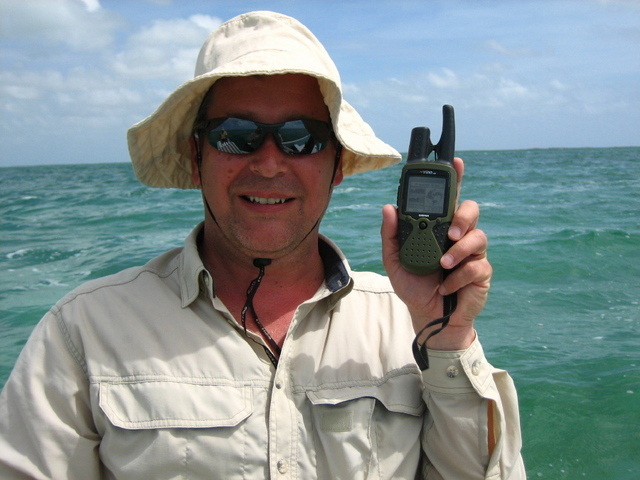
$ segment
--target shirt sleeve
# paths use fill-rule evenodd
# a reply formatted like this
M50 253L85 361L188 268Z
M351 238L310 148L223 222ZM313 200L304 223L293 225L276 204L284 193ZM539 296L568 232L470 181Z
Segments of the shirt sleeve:
M425 386L423 397L429 409L422 435L423 450L426 456L423 466L423 478L431 480L446 479L475 479L514 480L527 479L521 455L521 438L517 394L511 377L504 371L493 367L487 362L477 336L472 345L464 351L446 351L428 350L430 368L422 373Z
M63 326L53 314L49 312L36 327L20 355L10 377L0 395L0 479L19 479L26 478L39 479L60 478L89 480L99 478L99 464L98 453L99 437L93 424L89 403L89 388L81 357L75 352Z

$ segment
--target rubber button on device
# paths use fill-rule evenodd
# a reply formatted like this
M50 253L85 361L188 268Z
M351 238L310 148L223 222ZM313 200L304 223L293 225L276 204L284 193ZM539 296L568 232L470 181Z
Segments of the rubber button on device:
M422 229L426 229L427 227L427 223L425 221L421 221L420 223L419 221L419 228Z

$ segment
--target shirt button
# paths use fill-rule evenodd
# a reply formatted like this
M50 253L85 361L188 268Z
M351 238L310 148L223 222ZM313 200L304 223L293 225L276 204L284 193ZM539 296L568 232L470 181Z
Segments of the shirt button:
M282 388L282 384L279 382L278 381L275 385L275 386L277 389L281 389Z
M277 463L277 468L279 473L282 474L286 474L288 470L288 464L286 460L279 460Z
M447 368L446 373L447 377L451 378L455 378L458 374L459 373L457 368L454 366L452 365Z
M473 376L478 376L480 373L481 361L476 361L472 364L472 368L471 368Z

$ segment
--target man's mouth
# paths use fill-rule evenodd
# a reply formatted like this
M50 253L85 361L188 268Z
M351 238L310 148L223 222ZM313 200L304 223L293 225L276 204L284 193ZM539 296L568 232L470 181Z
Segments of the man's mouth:
M288 198L266 198L251 196L244 196L245 199L252 203L257 204L265 205L282 204L292 199Z

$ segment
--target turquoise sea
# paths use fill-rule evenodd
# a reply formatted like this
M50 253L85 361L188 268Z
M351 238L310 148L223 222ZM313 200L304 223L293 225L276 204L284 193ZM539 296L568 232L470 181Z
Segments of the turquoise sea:
M461 198L478 200L482 210L481 225L490 238L489 255L495 270L489 304L476 322L487 356L495 366L508 369L518 386L524 442L524 456L529 478L568 479L640 479L640 148L461 151L467 167ZM6 381L16 358L35 324L55 301L82 282L142 263L171 247L179 246L203 214L199 192L150 189L136 182L129 163L3 168L0 172L0 387ZM355 269L381 271L379 231L381 205L395 202L399 166L346 179L337 189L321 229L342 247Z

